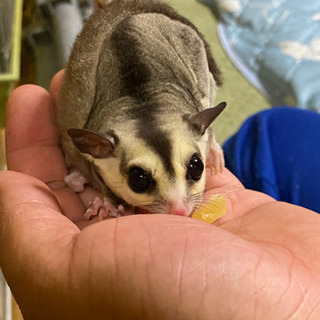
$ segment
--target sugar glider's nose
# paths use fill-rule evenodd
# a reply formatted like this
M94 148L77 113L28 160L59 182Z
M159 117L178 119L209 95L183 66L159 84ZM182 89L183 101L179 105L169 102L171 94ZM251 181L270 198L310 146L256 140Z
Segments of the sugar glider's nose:
M187 204L182 201L173 201L170 206L170 214L182 216L189 216L190 214L190 208Z
M171 214L176 215L185 216L187 215L187 211L183 209L177 209L173 211L171 211Z

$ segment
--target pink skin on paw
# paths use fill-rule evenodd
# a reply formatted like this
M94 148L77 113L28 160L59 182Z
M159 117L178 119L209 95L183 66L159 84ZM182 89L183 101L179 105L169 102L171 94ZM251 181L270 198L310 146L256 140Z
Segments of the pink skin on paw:
M75 170L65 177L65 182L71 190L72 190L77 193L83 192L85 188L84 187L87 182L88 184L88 182L84 176L78 171Z
M217 174L222 172L225 166L225 162L224 158L223 151L220 146L216 142L210 149L208 159L208 164L207 164L211 171L211 173Z
M111 203L106 200L99 197L95 197L93 201L89 204L89 206L86 211L84 217L86 220L90 220L96 216L98 216L99 220L103 220L103 219L114 215L110 212L114 212L117 210L116 209Z
M111 217L117 217L117 210L111 203L104 199L102 204L98 210L98 220L101 221L106 218Z
M98 216L98 220L101 221L104 219L109 218L116 218L118 217L133 214L125 209L123 205L119 205L117 209L111 202L110 202L106 199L102 199L99 197L95 197L93 201L90 204L83 217L87 220L91 220L95 217Z
M91 220L95 217L98 217L99 222L100 221L106 218L109 218L130 215L134 213L126 209L125 209L123 205L119 205L117 209L111 202L110 203L107 199L103 199L97 195L90 203L84 215L84 220ZM65 182L71 190L77 193L83 192L85 190L85 186L88 182L84 176L79 172L79 171L75 170L65 177Z

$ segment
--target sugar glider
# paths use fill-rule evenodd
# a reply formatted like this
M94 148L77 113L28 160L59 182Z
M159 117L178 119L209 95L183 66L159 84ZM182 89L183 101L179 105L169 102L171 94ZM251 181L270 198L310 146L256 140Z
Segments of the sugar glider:
M188 216L201 202L206 180L205 167L211 166L213 172L220 172L224 167L223 153L216 141L210 125L226 106L223 102L214 107L216 91L221 82L220 72L211 54L209 46L193 24L165 3L154 0L115 0L110 4L95 12L89 19L74 44L66 70L58 104L57 117L61 138L61 144L68 164L74 172L65 179L75 191L82 191L84 183L88 182L100 191L105 200L95 201L89 211L94 214L119 215L128 208L135 213L166 213Z

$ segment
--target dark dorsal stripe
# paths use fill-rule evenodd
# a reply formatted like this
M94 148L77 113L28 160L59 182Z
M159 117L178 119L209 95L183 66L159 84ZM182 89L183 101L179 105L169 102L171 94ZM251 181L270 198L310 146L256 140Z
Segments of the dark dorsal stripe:
M140 46L137 42L136 36L130 21L130 17L121 21L113 32L111 37L111 41L114 52L114 54L118 61L123 84L122 86L121 95L124 96L130 95L138 100L143 100L143 86L150 81L151 73L148 67L143 61L143 54L141 51Z
M195 25L191 23L188 19L182 16L174 9L162 1L144 0L137 1L117 0L119 1L114 1L108 6L106 6L105 10L118 12L119 8L126 8L130 11L132 15L142 13L155 13L162 14L174 20L179 21L196 31L199 36L203 42L205 47L208 63L209 69L213 76L218 86L222 86L222 78L221 73L212 55L211 50L209 45ZM116 16L116 14L113 15Z
M146 103L144 94L144 85L148 83L151 77L151 73L147 66L143 61L143 56L139 51L139 46L135 37L130 34L130 19L125 19L119 23L111 38L115 55L117 57L122 77L122 95L128 95L134 98L136 103L132 114L127 114L132 119L136 119L137 123L138 137L143 140L154 152L158 154L164 165L169 175L174 176L174 169L172 163L172 146L170 141L166 132L158 128L156 118L160 107L153 100L153 103Z

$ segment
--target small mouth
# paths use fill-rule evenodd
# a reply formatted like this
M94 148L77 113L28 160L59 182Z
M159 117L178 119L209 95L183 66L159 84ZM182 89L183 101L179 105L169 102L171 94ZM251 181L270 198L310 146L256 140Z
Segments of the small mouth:
M178 210L175 210L170 212L170 214L174 215L183 216L189 216L188 212L186 210L182 209Z
M150 211L139 207L135 207L134 209L134 213L137 214L154 214Z
M138 207L132 207L134 214L157 214L161 213L164 214L168 214L172 215L189 217L192 214L190 213L194 210L190 210L186 208L182 208L170 209L169 207L167 208L163 208L163 212L161 209L161 211L153 212L152 210L148 210L144 208Z

